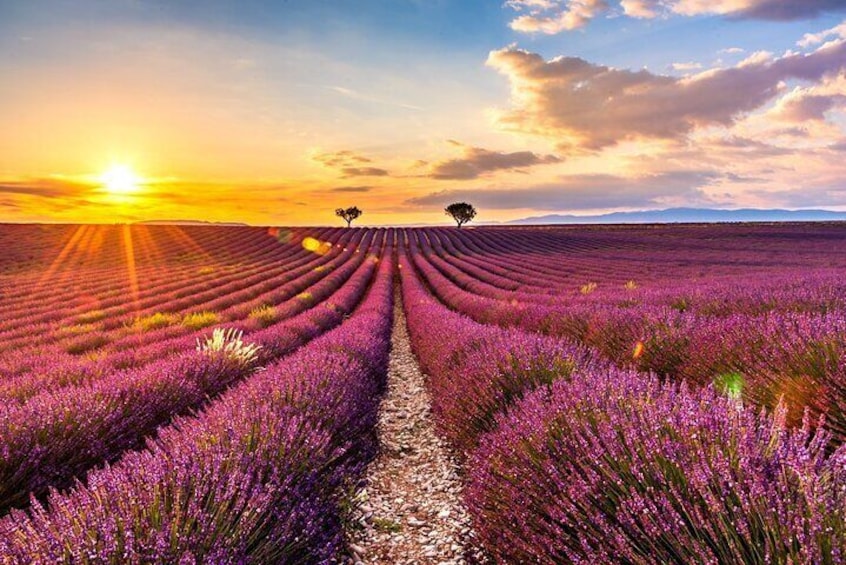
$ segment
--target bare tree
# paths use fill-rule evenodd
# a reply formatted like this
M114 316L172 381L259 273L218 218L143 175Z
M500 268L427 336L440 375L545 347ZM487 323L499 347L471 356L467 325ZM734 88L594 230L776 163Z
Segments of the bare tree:
M362 215L364 212L354 205L353 207L344 208L340 208L335 211L336 215L344 219L347 223L347 227L350 227L352 221L356 219Z
M472 220L476 215L476 209L471 204L464 202L458 202L451 204L445 208L445 213L453 218L456 221L458 229L464 224Z

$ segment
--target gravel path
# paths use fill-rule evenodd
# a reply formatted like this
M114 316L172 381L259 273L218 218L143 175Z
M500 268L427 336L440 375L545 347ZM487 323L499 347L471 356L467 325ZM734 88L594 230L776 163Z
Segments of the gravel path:
M398 296L396 302L388 380L388 391L381 404L378 432L382 451L368 469L366 487L359 492L360 504L355 512L349 545L353 563L382 564L458 564L479 562L471 548L472 535L469 518L460 501L462 486L455 461L451 458L445 445L435 434L430 412L430 398L424 384L424 377L411 350L404 313Z

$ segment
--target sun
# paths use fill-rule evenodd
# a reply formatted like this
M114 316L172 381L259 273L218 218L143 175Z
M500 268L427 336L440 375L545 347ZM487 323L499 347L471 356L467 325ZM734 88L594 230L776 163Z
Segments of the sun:
M134 193L139 190L142 180L133 170L124 165L115 164L108 169L99 176L104 188L109 194L118 195L125 195Z

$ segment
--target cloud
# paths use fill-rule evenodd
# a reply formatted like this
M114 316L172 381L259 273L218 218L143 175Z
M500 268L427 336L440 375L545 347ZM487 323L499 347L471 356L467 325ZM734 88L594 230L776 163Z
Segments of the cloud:
M736 67L740 68L763 64L773 60L774 56L772 52L761 50L751 54L739 62Z
M622 0L621 5L624 14L630 17L647 19L657 17L660 12L660 3L656 0Z
M335 168L340 167L357 165L363 163L369 163L373 160L360 155L353 151L349 150L342 150L338 151L322 153L314 155L312 159L326 166Z
M846 198L846 183L842 181L804 187L800 190L793 189L787 190L750 190L749 193L759 197L778 206L790 208L825 207L841 206Z
M818 33L806 33L801 40L797 42L798 46L805 48L820 44L829 39L836 38L846 38L846 22Z
M775 146L767 143L752 139L736 136L730 136L717 139L708 140L704 145L710 150L715 151L723 150L735 155L742 155L745 159L782 156L792 154L791 150Z
M344 178L363 176L385 176L389 175L389 171L382 168L371 166L361 166L371 163L371 159L363 156L351 150L340 150L340 151L321 153L312 156L312 159L326 167L338 170Z
M556 34L562 31L577 29L583 27L597 15L608 10L607 0L513 0L506 4L518 11L526 11L530 13L521 15L510 22L510 27L516 31L532 33Z
M711 201L701 188L720 177L709 171L674 171L633 178L602 174L571 175L562 177L556 182L528 188L507 190L482 188L452 189L410 199L407 204L417 206L442 206L458 200L471 202L478 208L501 210L532 209L549 211L644 207L684 203L691 204Z
M758 19L776 21L785 21L814 18L825 12L834 12L846 10L846 4L841 0L723 0L715 2L704 2L700 0L682 0L679 4L683 7L678 12L686 15L705 14L725 14L741 18Z
M534 165L560 163L561 159L554 155L542 155L527 151L507 153L488 150L480 147L472 147L453 141L449 141L453 145L462 148L462 157L444 160L432 164L428 176L435 179L448 180L462 180L473 179L492 171L526 168Z
M0 199L0 208L16 210L23 210L24 208L23 206L11 199L5 198L7 199Z
M689 71L698 70L702 68L702 64L695 62L683 62L679 63L672 63L669 67L670 70L681 71Z
M94 187L90 184L64 179L46 178L48 179L35 179L24 181L0 181L0 194L4 194L27 195L52 199L77 197L90 193Z
M390 173L385 169L374 167L343 167L341 171L344 177L373 176L386 176Z
M787 21L813 18L828 12L846 11L846 4L841 0L620 0L619 7L624 15L632 18L649 19L667 15L688 16L716 15L734 19L754 19L774 21ZM554 34L584 27L594 18L605 12L618 12L605 0L509 0L505 5L522 13L510 22L510 27L519 32Z
M824 120L826 112L846 102L846 94L823 95L807 94L800 94L784 99L780 105L778 115L782 120L801 123L811 120Z
M633 71L597 65L576 57L560 57L547 61L537 54L511 47L490 52L487 64L507 77L511 86L513 107L499 117L499 124L506 129L547 136L557 141L561 150L598 150L624 141L648 138L681 141L696 128L711 126L732 126L739 117L762 107L784 90L783 80L817 81L846 70L846 39L826 43L810 54L791 53L778 58L753 56L735 67L709 70L684 78L657 75L645 70Z
M779 98L764 116L771 121L787 122L788 128L798 125L804 128L813 127L817 138L825 137L826 133L830 134L841 131L833 116L829 124L827 112L846 109L846 73L835 76L830 76L810 86L796 86Z
M783 21L813 18L825 12L846 10L842 0L630 0L622 2L626 14L635 17L656 17L665 11L684 16L717 15L740 19L756 19L776 21ZM625 7L630 4L645 15L637 16Z
M410 110L421 111L424 109L419 106L405 103L390 101L367 95L346 87L338 86L333 86L328 89L338 94L354 100L382 105L397 107Z
M374 187L368 186L342 186L340 187L334 187L328 190L332 192L345 193L365 193L370 191Z
M508 0L505 5L516 10L527 9L534 9L547 10L551 9L560 3L560 0Z

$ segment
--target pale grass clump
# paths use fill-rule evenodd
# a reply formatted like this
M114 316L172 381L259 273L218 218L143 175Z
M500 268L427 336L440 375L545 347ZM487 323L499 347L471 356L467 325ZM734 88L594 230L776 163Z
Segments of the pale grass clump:
M163 328L174 324L178 322L179 316L175 314L157 312L157 313L150 315L135 318L131 326L135 331L148 331Z
M199 329L213 325L219 322L219 316L214 312L205 311L201 312L198 312L186 314L183 318L181 322L183 326L193 329Z
M584 295L586 295L590 294L595 291L597 287L597 283L593 282L590 282L580 287L580 293Z
M222 355L228 359L235 361L244 365L250 365L256 361L258 352L262 347L254 343L245 342L243 339L243 332L232 328L227 329L219 328L215 328L211 337L207 337L204 341L197 339L197 351L212 356Z
M62 326L58 329L58 333L63 336L69 336L80 335L90 333L99 329L98 327L92 324L86 324L79 323L68 326Z
M99 321L105 319L107 315L105 311L99 309L95 309L81 314L77 316L76 321L79 324L92 324Z
M252 309L248 317L251 319L255 320L263 327L268 327L277 321L278 317L278 312L274 306L265 304Z
M624 288L627 290L634 290L638 288L637 284L634 280L630 280L625 283Z

